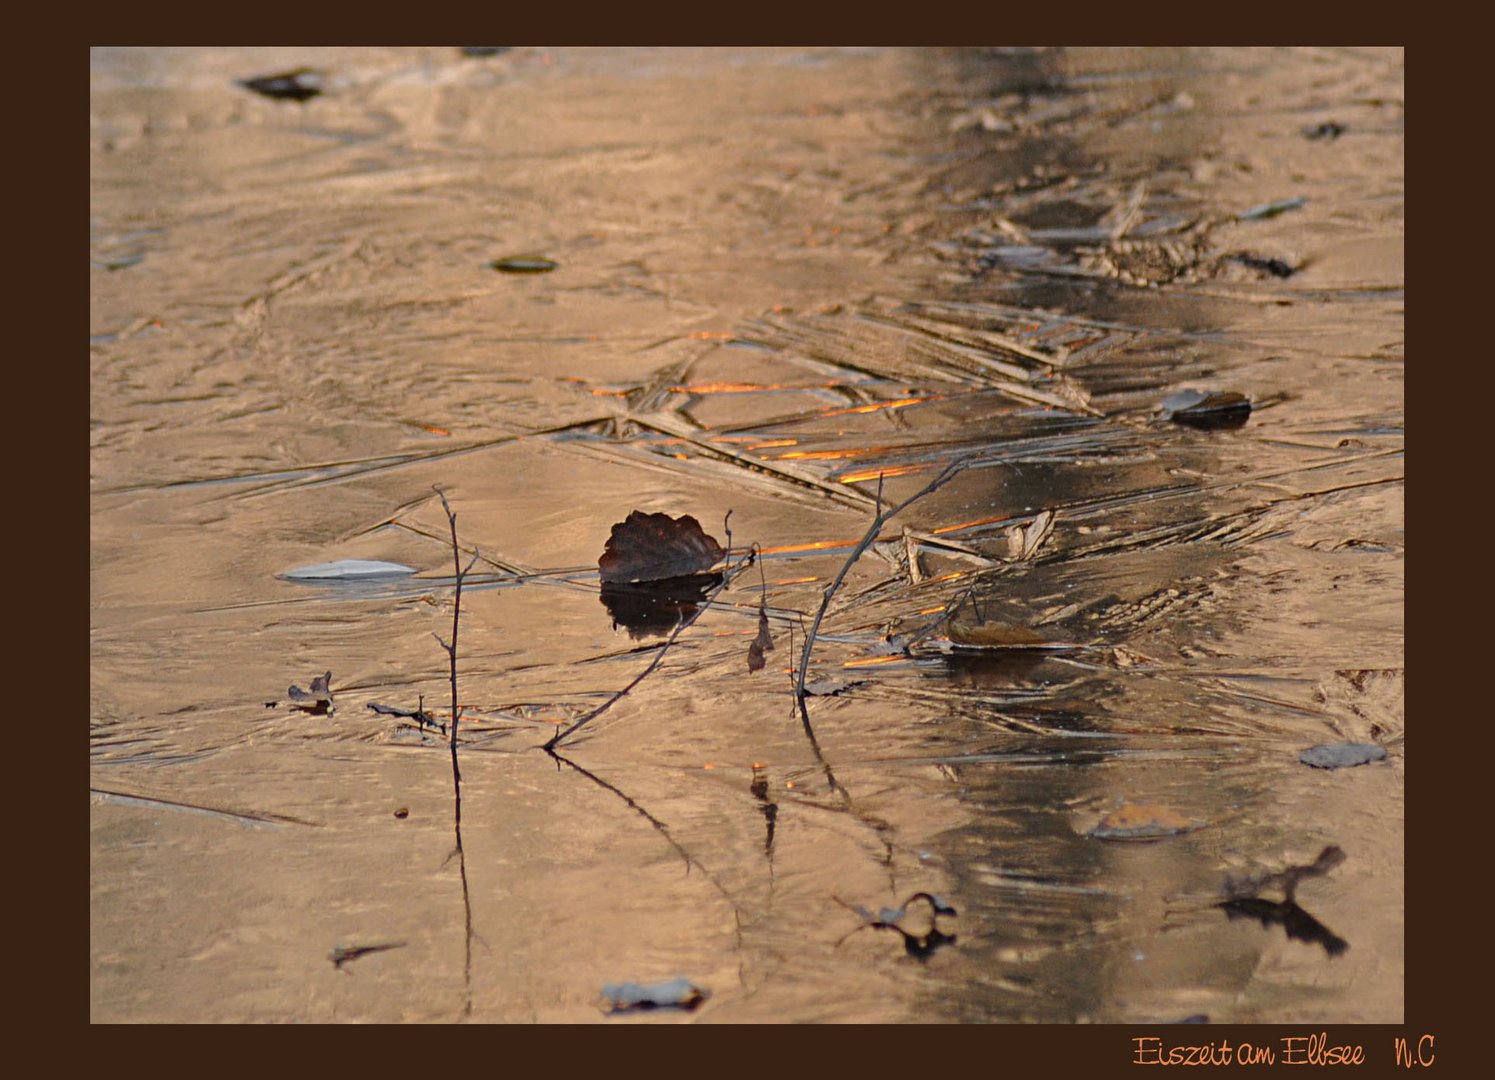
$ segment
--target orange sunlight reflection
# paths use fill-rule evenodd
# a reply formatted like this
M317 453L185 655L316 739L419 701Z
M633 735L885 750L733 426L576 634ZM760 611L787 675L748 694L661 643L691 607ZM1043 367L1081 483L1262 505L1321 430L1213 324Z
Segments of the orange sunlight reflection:
M757 384L713 383L704 384L677 385L669 387L672 392L696 394L753 392L776 389L783 389L783 387Z
M795 459L832 460L865 456L890 449L885 447L867 447L845 450L807 451L795 451L776 456L781 460Z
M849 484L876 479L880 476L885 477L891 477L927 471L931 466L927 464L914 464L902 466L890 466L868 471L847 474L838 478L838 483Z
M843 540L839 541L822 541L809 543L760 548L760 554L775 554L814 551L847 547L853 546L857 541L853 540Z
M885 410L897 409L935 399L932 395L925 397L914 397L870 404L825 412L818 414L823 417L830 417L844 415L870 413Z
M975 520L937 528L932 531L934 535L941 535L986 525L1003 522L1011 519L1014 515L1002 515L994 517Z

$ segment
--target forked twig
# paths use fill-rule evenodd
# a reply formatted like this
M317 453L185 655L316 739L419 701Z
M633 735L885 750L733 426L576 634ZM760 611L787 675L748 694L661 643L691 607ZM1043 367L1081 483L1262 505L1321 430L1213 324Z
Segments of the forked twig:
M802 647L800 662L794 689L796 700L806 732L814 742L805 701L806 694L804 686L813 647L817 639L819 627L834 596L854 563L872 544L885 524L909 505L939 488L975 459L975 455L967 455L953 460L927 485L900 503L885 511L881 510L881 475L879 473L878 512L865 535L852 551L831 584L824 590L822 601Z
M452 724L449 738L455 761L459 716L457 680L457 653L461 595L463 581L479 558L478 551L474 550L473 558L465 569L461 566L456 527L456 515L452 510L443 491L438 487L433 487L439 497L449 522L455 574L455 590L452 634L450 644L437 635L433 635L449 656L449 672L451 691Z
M464 983L466 990L464 1015L470 1016L472 1011L471 972L473 928L472 911L461 828L461 780L458 759L458 736L459 711L457 681L457 651L461 593L463 580L478 560L476 549L466 569L462 569L456 527L456 517L440 487L435 488L449 521L455 572L455 592L452 636L449 644L433 634L449 655L452 717L449 741L454 790L454 812L455 854L458 859L464 905L465 927Z

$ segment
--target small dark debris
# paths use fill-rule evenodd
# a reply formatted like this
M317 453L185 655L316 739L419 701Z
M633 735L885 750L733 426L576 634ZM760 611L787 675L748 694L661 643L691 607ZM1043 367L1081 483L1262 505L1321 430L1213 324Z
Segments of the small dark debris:
M403 820L409 817L409 810L405 806L397 809L393 812L393 816L397 819Z
M1207 391L1196 389L1183 389L1169 396L1160 403L1159 409L1164 419L1202 429L1218 429L1239 427L1245 423L1253 409L1250 399L1241 393L1230 391Z
M832 898L861 917L862 924L843 937L841 942L859 930L869 928L896 931L902 938L907 952L918 959L925 959L944 944L955 944L958 935L946 933L937 926L939 916L955 917L958 913L954 907L940 897L923 891L912 894L899 908L883 907L875 913L859 905L851 905L837 897ZM903 925L909 914L909 908L922 899L929 907L929 927L921 933L914 933Z
M303 102L322 93L324 76L312 69L300 68L289 72L238 81L240 85L264 96L276 99L286 99Z
M494 260L490 265L492 269L502 272L520 274L534 274L550 272L558 268L559 264L547 258L536 256L521 255L506 257Z
M767 855L772 858L778 810L778 805L769 798L769 781L760 764L754 762L752 779L750 785L750 794L762 804L760 808L765 818L766 830L764 850Z
M331 674L329 670L324 675L314 678L309 692L294 684L289 687L287 692L291 707L315 715L328 715L334 710L333 694L330 689Z
M460 47L461 55L472 58L483 58L495 56L510 51L513 47L473 46Z
M407 943L403 942L392 942L367 945L335 946L329 954L329 958L338 970L343 970L345 964L369 954L384 951L405 947Z
M1384 747L1367 743L1346 743L1342 744L1320 745L1301 751L1300 762L1316 768L1333 769L1358 766L1385 759L1388 755Z
M387 715L415 720L418 726L422 730L428 725L441 730L444 735L446 731L445 724L423 709L423 695L419 700L418 710L409 710L380 703L369 702L367 707L378 715Z
M1334 121L1329 121L1304 129L1303 135L1310 140L1322 140L1333 141L1348 130L1346 126Z
M940 947L947 944L956 944L958 934L947 934L937 928L932 929L924 935L913 935L899 927L893 927L903 938L905 949L910 956L920 960L926 959Z
M1296 272L1296 268L1283 260L1259 256L1243 252L1228 256L1232 260L1252 270L1280 278L1286 278L1291 276Z

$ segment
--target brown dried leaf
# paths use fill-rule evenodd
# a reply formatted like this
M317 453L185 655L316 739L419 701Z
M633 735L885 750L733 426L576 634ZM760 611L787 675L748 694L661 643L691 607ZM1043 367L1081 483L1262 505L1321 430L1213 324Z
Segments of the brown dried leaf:
M748 655L748 669L750 673L754 673L764 668L766 664L763 648L758 640L754 640L749 646Z
M748 660L748 667L750 672L756 672L762 669L766 664L765 653L774 649L766 611L766 602L760 601L760 609L757 635L749 647Z
M765 607L760 606L758 631L755 643L759 645L763 651L772 651L774 647L770 631Z
M648 514L634 510L625 521L613 526L604 552L599 560L600 579L606 583L654 581L686 576L707 571L724 556L725 552L714 538L706 534L697 520L688 514L675 519L664 513Z

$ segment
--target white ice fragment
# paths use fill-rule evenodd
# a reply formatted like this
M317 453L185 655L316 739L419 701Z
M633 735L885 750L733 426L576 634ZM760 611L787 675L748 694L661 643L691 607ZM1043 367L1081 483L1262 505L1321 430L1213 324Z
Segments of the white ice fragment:
M374 560L354 560L350 559L293 568L278 575L287 580L362 580L372 578L409 575L416 573L415 569L398 563Z

